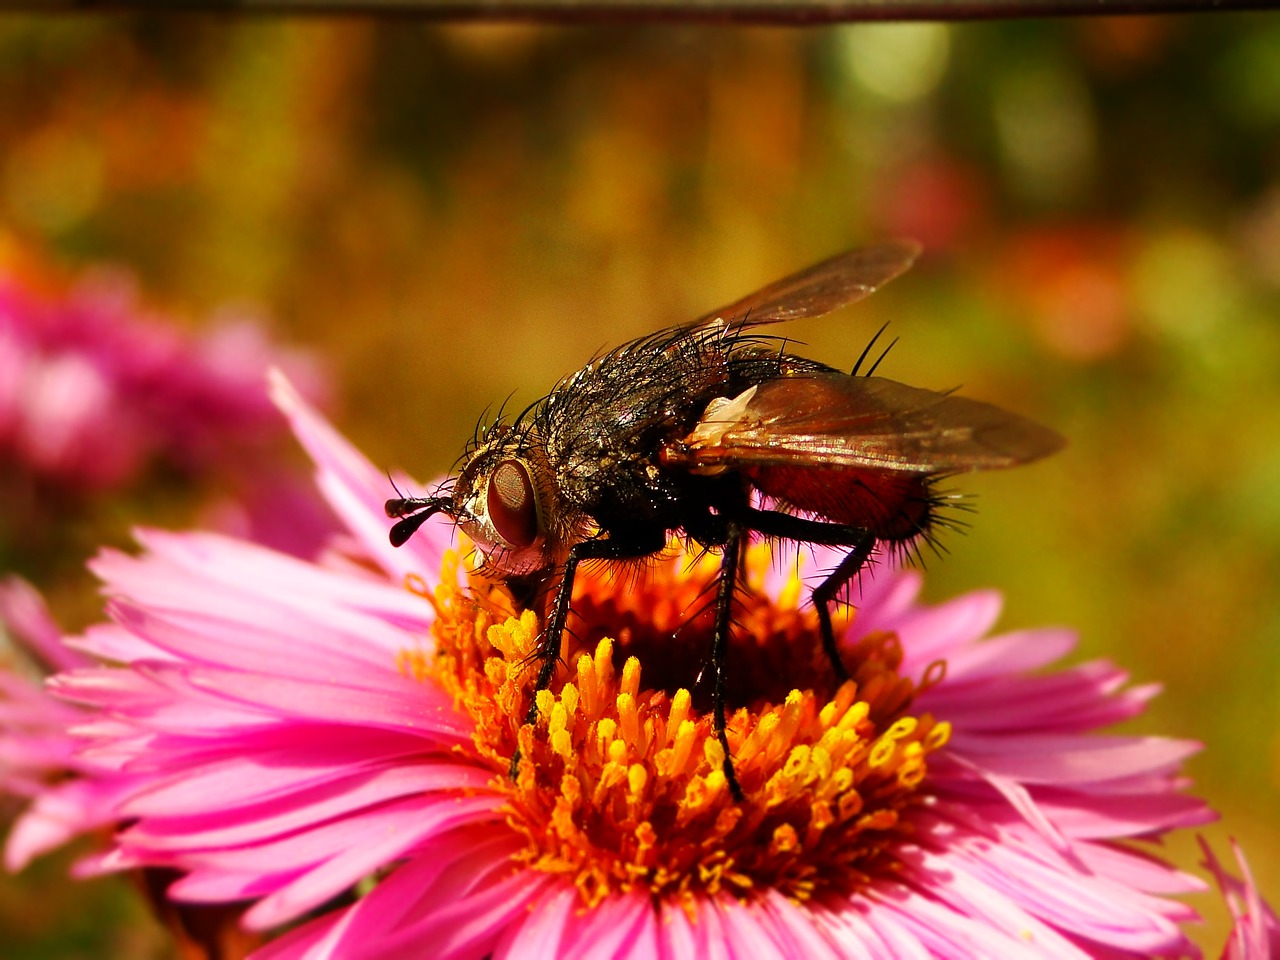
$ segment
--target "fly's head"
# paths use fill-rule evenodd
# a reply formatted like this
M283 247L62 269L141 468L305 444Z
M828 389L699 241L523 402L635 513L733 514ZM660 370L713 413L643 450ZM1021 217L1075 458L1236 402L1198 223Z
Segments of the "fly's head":
M480 443L465 456L462 469L446 493L435 497L391 499L386 504L387 515L398 519L391 532L391 542L397 546L405 542L424 521L438 512L449 516L473 542L485 559L480 572L495 579L524 577L548 571L563 561L566 546L556 516L558 504L553 473L547 461L543 444L529 431L501 423L488 429Z

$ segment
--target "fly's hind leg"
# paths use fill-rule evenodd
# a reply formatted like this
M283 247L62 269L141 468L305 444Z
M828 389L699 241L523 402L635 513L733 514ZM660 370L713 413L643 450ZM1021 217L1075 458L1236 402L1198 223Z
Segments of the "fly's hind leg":
M835 602L841 590L856 577L868 560L876 542L872 535L864 532L863 537L853 545L852 550L811 594L818 615L823 646L840 684L849 679L836 645L831 614L831 604Z
M850 547L851 551L811 594L818 616L823 647L838 681L842 683L849 678L836 644L830 607L844 586L852 580L867 562L877 542L877 538L864 528L820 521L778 512L752 508L747 511L744 520L747 527L769 536L820 545Z
M771 536L824 545L852 547L851 552L812 594L818 612L824 650L840 683L849 678L837 650L829 606L843 585L855 576L868 559L877 539L865 529L844 525L822 522L773 511L761 510L743 504L738 506L733 519L710 517L687 530L699 541L723 549L716 604L716 615L711 654L713 729L724 752L724 773L734 800L742 801L744 795L734 770L726 732L726 667L728 644L732 623L732 606L740 574L742 551L749 530Z

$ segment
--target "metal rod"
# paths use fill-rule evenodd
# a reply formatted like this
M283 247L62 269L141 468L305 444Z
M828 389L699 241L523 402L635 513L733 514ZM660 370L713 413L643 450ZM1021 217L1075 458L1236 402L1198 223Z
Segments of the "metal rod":
M944 21L1218 11L1276 8L1277 0L1059 0L389 0L387 0L0 0L0 10L30 13L153 12L197 12L276 15L356 15L402 16L438 20L509 20L569 23L648 22L800 25L855 21L928 20Z

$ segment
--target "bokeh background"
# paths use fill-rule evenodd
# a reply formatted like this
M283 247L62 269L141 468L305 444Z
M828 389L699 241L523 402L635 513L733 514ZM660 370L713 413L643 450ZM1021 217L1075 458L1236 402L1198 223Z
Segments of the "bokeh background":
M1110 657L1166 691L1134 728L1206 743L1188 769L1225 821L1209 838L1239 837L1265 892L1280 897L1280 62L1280 13L1175 17L781 29L666 27L425 26L406 20L0 17L0 263L53 288L108 265L132 273L141 304L194 334L228 309L264 317L274 340L310 350L331 373L334 419L378 463L429 478L448 470L487 404L530 401L601 348L699 314L836 250L890 236L917 236L928 252L912 274L854 310L787 330L820 360L849 365L882 322L900 339L879 372L923 387L954 387L1044 420L1071 439L1063 455L1018 471L956 481L979 498L973 528L928 565L929 596L994 585L1007 595L1005 627L1065 623L1080 630L1080 657ZM96 602L82 564L99 543L126 544L129 525L197 523L236 486L218 471L155 468L111 495L45 494L9 477L23 499L0 507L0 564L37 582L68 626L89 621ZM70 883L64 854L0 881L0 953L5 957L164 957L174 950L125 879ZM1225 936L1222 908L1211 895L1199 898L1211 953ZM1189 838L1170 851L1191 869L1199 856Z

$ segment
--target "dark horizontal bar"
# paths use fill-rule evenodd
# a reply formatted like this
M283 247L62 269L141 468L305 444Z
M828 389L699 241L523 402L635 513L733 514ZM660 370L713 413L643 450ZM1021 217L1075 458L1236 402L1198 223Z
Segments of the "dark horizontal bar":
M580 22L624 21L791 24L900 20L968 20L1198 12L1275 8L1276 0L1224 0L1215 3L1202 0L683 0L431 0L0 0L0 10L31 13L114 12L210 12L256 14L360 14L413 16L427 19Z

